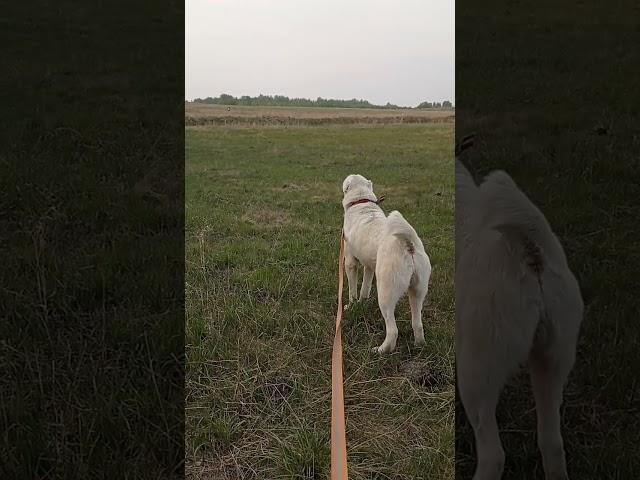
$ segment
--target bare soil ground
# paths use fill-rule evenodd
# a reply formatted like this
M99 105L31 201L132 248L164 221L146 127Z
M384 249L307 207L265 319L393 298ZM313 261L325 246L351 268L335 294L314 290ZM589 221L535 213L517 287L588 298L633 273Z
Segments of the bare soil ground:
M340 108L300 107L264 107L230 106L188 103L185 107L185 122L186 126L217 125L314 125L337 124L381 124L426 123L453 122L455 117L455 109L374 109Z

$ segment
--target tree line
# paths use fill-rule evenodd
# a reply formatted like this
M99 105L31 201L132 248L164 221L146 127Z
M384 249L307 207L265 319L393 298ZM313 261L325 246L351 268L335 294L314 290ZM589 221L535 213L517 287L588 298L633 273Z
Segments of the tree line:
M232 106L232 105L247 106L280 106L285 107L289 106L300 107L329 107L352 108L366 108L385 109L404 108L397 105L389 103L385 105L375 105L366 100L356 99L345 100L333 99L326 99L319 97L315 100L300 98L290 98L286 96L278 95L271 96L262 94L256 97L245 96L237 97L227 94L222 94L217 97L195 98L192 103L214 104ZM426 108L452 108L452 103L449 101L441 102L423 102L416 107L421 109Z
M428 101L420 103L416 108L422 109L431 108L453 108L452 104L450 101L446 100L442 102L428 102Z

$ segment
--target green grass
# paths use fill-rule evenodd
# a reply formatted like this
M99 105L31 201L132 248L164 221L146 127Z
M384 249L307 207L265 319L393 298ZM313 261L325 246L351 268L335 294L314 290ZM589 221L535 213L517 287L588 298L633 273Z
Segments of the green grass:
M330 466L330 361L335 318L339 237L342 225L341 184L346 175L358 172L373 180L375 192L387 194L384 211L400 210L421 236L434 265L430 291L423 314L427 347L414 349L407 297L398 304L399 343L396 353L381 358L369 350L384 338L384 323L374 298L347 311L344 322L344 358L348 449L351 479L453 479L454 415L454 337L453 123L386 127L334 127L270 129L186 129L186 341L187 363L186 404L186 453L190 478L327 478Z
M182 144L183 42L182 5L173 5L161 12L155 3L98 2L81 4L65 0L32 8L19 2L6 6L1 32L5 53L0 87L4 117L0 133L0 404L0 479L59 478L179 478L184 458L183 359L184 344Z
M640 114L637 101L640 85L634 78L639 59L637 23L629 5L574 1L560 10L545 2L519 2L519 6L494 0L493 14L486 16L486 6L467 2L457 19L457 128L460 135L476 131L478 145L468 153L468 160L481 175L497 167L506 170L546 216L564 246L570 266L579 281L586 306L575 366L566 389L562 414L569 475L576 479L624 479L637 477L640 466L640 401L639 302L640 238L640 174L637 127ZM497 412L506 454L505 479L543 478L541 462L536 444L534 403L528 377L520 374L504 391ZM471 478L475 461L473 434L458 402L456 462L459 478ZM484 15L489 21L479 28L478 17Z

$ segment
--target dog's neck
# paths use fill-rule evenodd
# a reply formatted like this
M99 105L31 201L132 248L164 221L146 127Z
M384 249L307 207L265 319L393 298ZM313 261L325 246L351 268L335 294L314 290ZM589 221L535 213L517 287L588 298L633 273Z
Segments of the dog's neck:
M353 206L358 204L369 203L373 203L377 204L379 203L378 201L364 198L359 200L358 200L348 203L346 207L347 209Z
M384 201L385 197L384 195L380 195L382 196L380 198L376 200L367 198L363 198L350 202L346 205L345 210L346 210L353 206L358 204L369 203L374 203L378 205Z

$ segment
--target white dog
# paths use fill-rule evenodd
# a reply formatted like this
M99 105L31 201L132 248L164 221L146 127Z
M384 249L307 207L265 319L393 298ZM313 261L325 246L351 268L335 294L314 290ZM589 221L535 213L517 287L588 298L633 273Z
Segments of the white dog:
M501 390L508 379L520 365L528 362L537 411L537 438L547 480L568 480L560 420L560 410L564 385L575 360L576 345L583 314L583 304L578 284L568 265L563 249L543 215L517 187L511 178L502 171L493 172L478 186L461 162L456 159L456 336L457 372L459 391L466 413L475 433L477 464L473 480L498 480L502 476L505 455L499 436L495 412Z
M373 277L375 271L379 307L385 320L386 328L386 336L384 342L373 350L382 353L392 352L395 348L398 334L394 313L397 302L404 293L408 292L412 317L412 326L416 345L421 345L425 342L422 321L422 306L427 294L429 280L431 273L431 265L422 243L415 231L399 212L393 211L387 218L378 204L378 200L373 191L372 182L360 175L350 175L343 181L344 232L345 240L345 265L349 287L349 306L357 297L357 274L358 262L364 266L363 282L361 287L359 299L369 298Z

